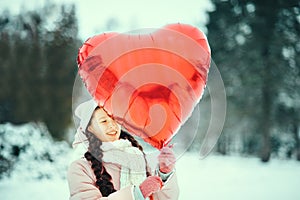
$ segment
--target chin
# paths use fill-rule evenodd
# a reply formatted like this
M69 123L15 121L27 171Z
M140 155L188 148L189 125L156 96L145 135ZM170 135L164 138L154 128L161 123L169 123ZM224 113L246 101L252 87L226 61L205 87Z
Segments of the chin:
M116 137L114 138L109 139L110 142L112 142L120 139L117 137Z

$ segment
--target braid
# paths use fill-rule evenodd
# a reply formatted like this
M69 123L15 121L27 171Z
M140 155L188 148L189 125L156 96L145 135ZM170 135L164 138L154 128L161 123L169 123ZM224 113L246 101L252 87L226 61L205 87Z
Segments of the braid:
M129 140L134 148L135 147L136 147L143 153L145 162L146 164L146 173L147 177L150 176L151 176L151 174L150 170L148 166L148 161L147 163L146 155L143 150L143 148L133 136L122 130L121 131L120 138Z
M102 160L103 154L100 148L102 144L102 142L91 133L87 131L86 134L89 141L89 146L88 150L84 155L87 160L91 162L92 166L91 166L94 171L94 173L96 177L96 185L99 189L101 193L104 197L106 197L110 194L116 191L114 188L112 181L111 183L112 178L111 176L106 170L102 163Z
M110 174L108 173L103 165L102 161L103 153L100 147L102 145L102 141L100 140L93 134L88 131L86 131L86 135L88 139L89 143L88 151L84 154L84 156L87 160L91 162L91 166L93 170L96 177L96 185L99 189L104 198L105 197L116 191L114 188L112 181L111 183L112 178ZM122 130L121 131L120 138L122 139L126 139L130 141L133 147L137 147L143 153L146 165L146 175L149 176L151 175L147 162L145 153L144 152L142 147L135 138L126 132Z

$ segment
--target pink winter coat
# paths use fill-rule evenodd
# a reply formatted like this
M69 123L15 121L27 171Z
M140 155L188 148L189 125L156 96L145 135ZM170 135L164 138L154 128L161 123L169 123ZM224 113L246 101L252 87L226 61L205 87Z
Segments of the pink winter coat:
M114 187L117 191L111 194L107 197L102 197L100 190L95 186L96 178L93 170L89 161L88 162L85 158L81 158L71 163L69 167L67 177L69 185L70 193L70 200L77 200L81 199L90 200L135 200L133 192L133 185L124 188L120 190L120 168L116 164L110 163L103 163L103 164L107 171L112 177L112 182ZM174 172L163 185L162 189L153 195L155 200L177 200L179 195L179 189L177 181L176 173Z

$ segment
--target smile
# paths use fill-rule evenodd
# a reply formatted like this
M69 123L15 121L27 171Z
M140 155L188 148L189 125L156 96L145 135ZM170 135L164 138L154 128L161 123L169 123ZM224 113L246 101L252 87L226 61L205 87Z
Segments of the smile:
M108 132L107 135L111 136L115 136L117 133L117 131L111 131L113 132Z

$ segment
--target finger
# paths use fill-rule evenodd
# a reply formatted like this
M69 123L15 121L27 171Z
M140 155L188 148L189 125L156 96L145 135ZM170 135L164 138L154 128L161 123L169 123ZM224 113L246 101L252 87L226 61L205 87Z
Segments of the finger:
M163 153L159 155L158 158L159 159L167 159L176 160L176 158L174 154L172 153Z
M159 165L162 166L171 166L175 164L177 162L174 160L163 160L159 162Z
M161 177L157 176L152 176L151 178L153 182L154 182L160 185L161 186L162 185L162 181Z
M175 163L176 159L172 158L164 157L160 157L158 160L160 164L163 164L168 165L172 163Z
M176 162L176 158L172 157L160 157L158 160L161 165L164 164L166 165L173 164Z
M162 154L158 156L158 161L163 162L165 160L171 161L172 162L176 161L176 159L175 155L171 154Z
M172 149L168 147L165 147L161 149L160 154L174 154L173 150Z

